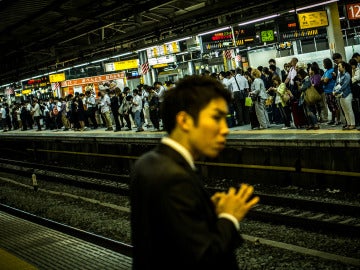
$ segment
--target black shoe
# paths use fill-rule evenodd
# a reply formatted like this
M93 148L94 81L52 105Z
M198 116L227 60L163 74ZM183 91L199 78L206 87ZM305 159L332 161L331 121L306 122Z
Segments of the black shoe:
M142 128L138 129L137 128L136 132L141 132L145 130Z
M115 129L114 132L122 131L121 130L121 129Z
M113 129L114 128L110 127L106 129L104 130L106 131L112 131Z

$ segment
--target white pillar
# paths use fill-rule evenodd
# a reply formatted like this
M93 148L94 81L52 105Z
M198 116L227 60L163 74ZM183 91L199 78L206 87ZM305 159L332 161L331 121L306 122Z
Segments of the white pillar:
M328 17L329 24L327 28L327 33L331 55L336 52L341 54L344 61L346 61L346 55L344 45L343 35L342 34L340 21L337 2L335 2L326 6L326 9Z

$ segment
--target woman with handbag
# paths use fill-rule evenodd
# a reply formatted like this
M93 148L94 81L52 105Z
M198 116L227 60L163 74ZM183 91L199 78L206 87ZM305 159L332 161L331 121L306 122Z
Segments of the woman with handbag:
M280 114L285 125L282 129L285 130L291 128L290 122L291 120L291 111L289 106L289 102L291 97L290 94L290 90L288 90L285 83L281 81L280 77L278 76L274 76L273 75L272 80L274 86L269 88L270 91L274 91L276 93L275 100L275 104L279 110Z
M318 124L316 113L316 105L315 107L316 102L308 99L306 97L307 92L310 87L313 87L310 78L307 73L304 69L300 69L297 74L300 80L301 78L301 83L299 87L299 89L301 93L301 97L304 98L304 107L303 105L305 115L307 116L308 124L307 130L313 129L316 130L320 128Z
M335 81L333 78L332 74L334 71L332 60L329 58L325 58L323 61L323 65L325 70L324 74L321 79L322 84L325 95L327 105L332 117L330 122L326 124L331 125L335 126L340 124L340 111L335 97L332 93L335 85ZM336 118L336 123L335 121Z
M352 97L353 97L350 84L351 80L351 76L350 75L351 69L350 65L343 61L338 63L339 78L337 80L338 84L334 88L333 95L339 97L342 110L343 110L347 125L343 127L343 130L351 130L355 129L355 120L354 113L352 107Z
M260 129L265 129L270 127L270 123L268 117L267 112L265 108L265 100L267 99L267 95L263 80L261 78L261 72L257 69L253 69L251 73L251 74L254 78L254 80L251 85L251 92L249 93L252 98L255 105L255 109L257 118L260 124L259 130Z

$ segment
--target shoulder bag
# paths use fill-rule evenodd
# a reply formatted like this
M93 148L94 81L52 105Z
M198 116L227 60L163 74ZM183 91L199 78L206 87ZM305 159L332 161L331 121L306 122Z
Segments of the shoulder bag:
M321 96L317 91L313 85L311 85L305 92L305 94L304 101L308 104L312 105L321 100Z

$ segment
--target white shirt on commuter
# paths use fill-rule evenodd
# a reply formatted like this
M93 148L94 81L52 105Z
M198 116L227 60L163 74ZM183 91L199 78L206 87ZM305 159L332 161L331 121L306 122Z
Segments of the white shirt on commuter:
M137 111L141 111L142 107L142 100L140 96L136 94L137 95L134 95L133 99L132 112L135 113ZM138 105L135 105L136 104Z
M158 90L157 95L159 99L159 102L163 102L164 101L164 97L165 93L166 90L164 86L160 85L160 88Z

